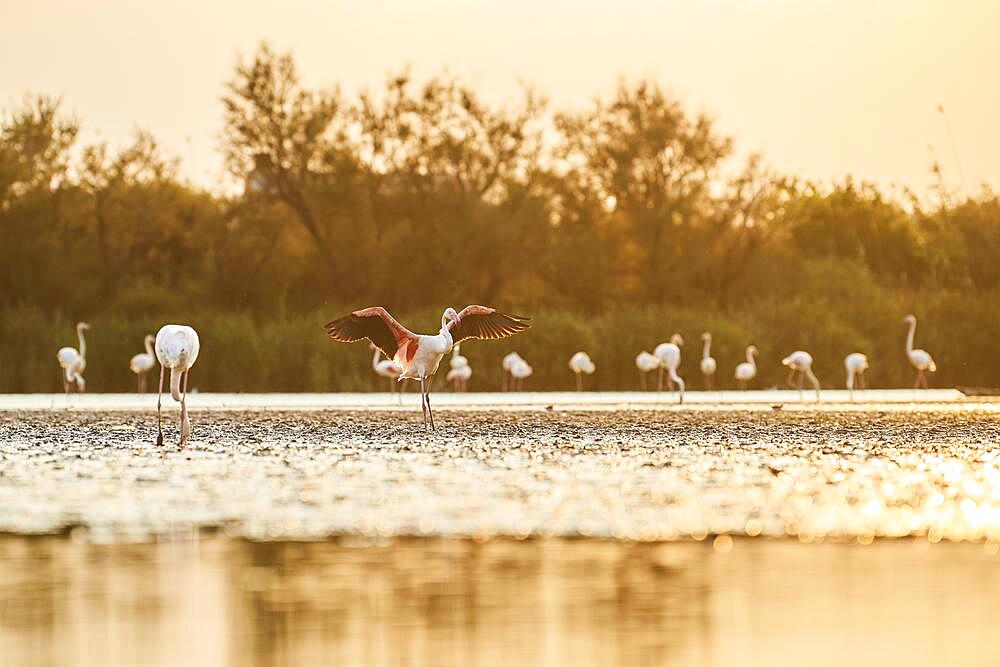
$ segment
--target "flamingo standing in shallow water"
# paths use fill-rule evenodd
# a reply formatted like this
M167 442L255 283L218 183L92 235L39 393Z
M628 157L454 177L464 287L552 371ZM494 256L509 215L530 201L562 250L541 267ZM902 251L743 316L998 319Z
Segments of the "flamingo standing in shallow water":
M533 374L533 369L523 358L519 358L512 366L510 370L511 376L511 391L523 391L524 381Z
M706 390L712 390L714 375L717 369L717 364L715 359L710 356L710 350L712 339L711 333L706 332L702 334L702 339L704 343L703 350L703 356L700 363L700 369L704 377L705 385Z
M396 382L402 372L402 367L394 361L390 359L381 359L381 350L373 344L369 345L374 352L372 364L374 372L380 376L388 379L391 394L396 392Z
M913 345L916 326L916 319L914 315L910 314L904 318L903 322L909 324L909 329L906 344L906 351L909 361L917 369L917 375L915 384L915 388L928 388L925 372L936 372L936 365L930 354L922 349L914 349Z
M675 383L680 387L679 403L683 403L685 384L683 380L677 373L681 359L681 353L680 348L683 344L683 340L680 334L674 333L668 343L662 343L655 348L653 353L660 362L661 366L659 375L658 390L662 390L664 368L667 373L669 390L673 391Z
M647 387L646 376L651 372L660 369L660 362L655 356L645 351L641 351L637 356L635 360L636 366L639 372L641 390L645 391Z
M150 335L145 335L144 341L145 352L134 355L131 359L129 364L131 371L137 375L138 380L137 393L143 393L146 391L146 375L155 365L156 361L154 355L152 346L155 340L154 336Z
M851 400L853 400L853 395L855 384L857 384L859 389L865 389L863 373L868 367L868 361L866 355L856 352L848 354L845 358L845 367L847 375L846 382L846 386L849 391Z
M512 367L518 362L523 360L521 356L515 351L512 351L503 357L502 362L502 380L501 391L508 391L508 382Z
M453 390L457 392L462 392L466 391L468 381L471 377L472 373L471 367L466 357L460 354L460 344L456 344L452 351L452 356L449 363L450 369L446 377L446 380L453 383Z
M79 322L76 326L79 344L79 350L71 347L60 348L57 353L57 360L63 371L63 378L64 392L69 393L70 384L75 382L78 392L86 392L86 383L83 377L83 373L86 367L86 343L84 331L89 330L90 326L87 322Z
M504 338L525 330L530 326L529 318L506 314L485 306L471 305L458 312L449 307L442 314L440 332L435 335L419 335L410 331L393 318L384 307L373 307L356 311L326 324L326 332L332 339L342 342L351 342L365 338L377 346L404 369L398 380L409 379L420 381L425 429L429 419L430 429L434 428L429 398L429 381L436 372L443 356L449 352L455 344L469 338L492 339Z
M197 333L191 326L167 324L163 326L156 335L155 344L155 355L161 366L157 401L158 423L158 434L157 445L163 444L161 401L165 369L170 368L170 393L174 400L181 403L181 431L180 444L184 445L188 440L191 428L186 406L186 399L189 371L196 361L200 351L200 341Z
M739 388L745 391L747 388L747 384L755 378L757 371L755 357L758 353L757 348L753 345L746 347L746 357L747 361L739 363L735 369L734 377L739 383Z
M596 367L594 363L586 352L580 351L572 356L569 361L569 367L576 377L576 388L578 392L583 390L582 374L592 375L595 371Z
M782 364L790 368L790 373L787 382L790 387L796 387L799 391L801 401L801 395L803 380L803 376L808 377L816 392L816 401L819 402L820 398L820 384L812 369L813 357L807 352L799 350L794 352L782 360ZM798 383L793 385L792 380L796 373L799 373Z

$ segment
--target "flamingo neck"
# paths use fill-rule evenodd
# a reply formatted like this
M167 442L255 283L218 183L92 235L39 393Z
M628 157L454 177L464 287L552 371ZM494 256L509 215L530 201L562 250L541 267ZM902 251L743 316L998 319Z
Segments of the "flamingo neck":
M78 327L77 331L78 333L79 349L79 353L81 358L85 358L86 354L86 342L84 334L83 329Z
M377 370L380 357L380 350L376 347L374 351L373 359L372 363L373 369Z
M908 354L912 353L913 349L914 336L915 336L916 321L915 319L910 322L906 345L906 350Z
M710 357L710 353L711 339L705 339L703 347L703 359L707 359Z
M153 349L152 345L153 341L152 337L146 336L144 340L144 345L146 353L151 356L153 355Z
M454 340L448 325L448 321L445 315L442 315L441 322L441 327L439 335L446 340L447 345L446 354L454 345Z
M752 350L747 350L746 355L747 360L750 364L756 368L754 353Z

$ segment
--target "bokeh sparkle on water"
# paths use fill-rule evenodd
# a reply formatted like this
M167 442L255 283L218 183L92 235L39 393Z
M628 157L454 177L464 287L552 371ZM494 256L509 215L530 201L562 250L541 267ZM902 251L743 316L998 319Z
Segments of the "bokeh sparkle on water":
M1000 542L1000 416L992 403L962 403L902 409L761 411L731 410L441 411L438 432L423 433L416 414L380 411L196 412L194 440L186 450L152 445L155 423L147 412L6 411L0 414L0 531L43 533L74 527L96 540L133 539L209 526L254 539L312 539L329 535L572 536L609 537L643 541L701 539L718 534L868 541L878 537L921 536L934 543L943 539Z

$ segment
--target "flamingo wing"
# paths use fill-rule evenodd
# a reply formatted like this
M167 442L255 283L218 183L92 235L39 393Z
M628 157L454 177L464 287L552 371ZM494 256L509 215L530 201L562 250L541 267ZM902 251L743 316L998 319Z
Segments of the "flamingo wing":
M327 323L325 329L330 338L342 342L352 342L363 339L367 339L380 349L387 358L393 359L398 349L410 341L414 341L418 338L391 316L384 307L372 307L361 310L355 311L345 316Z
M459 322L452 321L448 323L448 328L456 344L468 338L493 339L499 339L508 337L530 328L530 318L517 315L506 314L489 307L478 305L470 305L459 312Z

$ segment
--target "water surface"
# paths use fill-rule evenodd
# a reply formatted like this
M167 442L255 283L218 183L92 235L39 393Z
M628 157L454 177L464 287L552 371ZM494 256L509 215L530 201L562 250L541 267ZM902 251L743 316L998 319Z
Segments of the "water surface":
M476 540L422 538L375 541L355 538L304 543L257 543L215 536L156 543L100 545L72 537L0 537L0 651L5 665L145 666L162 665L427 665L595 665L988 665L1000 660L995 630L1000 619L1000 563L995 549L979 544L934 544L920 539L877 541L869 546L746 538L655 544L590 539Z

